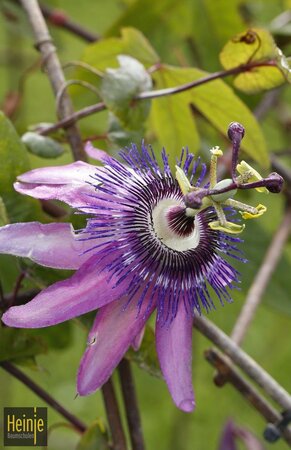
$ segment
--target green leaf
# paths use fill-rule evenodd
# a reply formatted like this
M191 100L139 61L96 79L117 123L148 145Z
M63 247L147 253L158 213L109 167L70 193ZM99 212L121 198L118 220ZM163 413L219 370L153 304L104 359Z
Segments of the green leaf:
M121 38L106 38L95 43L87 45L81 60L86 63L99 70L104 71L109 67L118 67L117 56L121 54L128 55L139 60L146 67L153 65L159 61L159 57L151 46L148 40L144 37L142 33L133 28L123 28L121 31ZM76 73L82 76L78 77L87 80L89 76L91 81L97 81L96 77L80 68L79 68Z
M41 338L29 335L29 333L23 330L5 327L1 326L0 329L0 340L1 344L0 349L0 361L11 360L17 362L17 358L29 358L41 353L45 353L47 349L45 344Z
M193 22L192 35L194 39L195 49L198 55L199 65L209 70L217 70L219 63L217 56L225 42L233 36L245 28L245 24L240 13L240 0L196 0L193 2Z
M242 142L242 147L246 154L259 163L262 167L269 167L269 161L266 146L262 132L256 119L249 109L239 98L230 87L225 84L222 80L214 80L187 91L182 94L176 94L176 97L182 95L187 106L191 104L216 128L226 136L229 123L233 121L237 121L243 124L246 130L245 136ZM154 73L153 76L158 88L173 86L177 86L195 81L207 76L208 73L195 68L178 68L164 65L160 70L163 74ZM168 126L165 122L164 127ZM157 103L160 99L155 100Z
M226 70L245 64L251 63L276 62L278 50L272 37L268 31L262 29L254 28L246 31L237 35L227 42L220 54L220 59L221 63ZM258 66L246 72L238 74L234 80L234 85L239 89L247 93L254 93L273 88L282 84L285 80L281 71L277 66L266 65Z
M161 145L165 147L167 152L171 153L171 155L180 155L181 149L188 146L192 152L198 152L200 141L193 114L191 111L188 92L183 94L173 95L152 99L151 122L157 137ZM159 70L154 76L157 88L166 88L171 86L171 78L166 70Z
M116 69L107 69L101 85L101 95L108 109L116 115L125 126L131 129L138 129L141 127L149 113L150 107L150 100L140 101L134 101L134 97L140 93L146 91L151 90L152 86L152 81L150 76L140 62L129 56L119 54L118 59L120 67Z
M159 0L158 2L154 2L151 0L136 0L131 2L129 6L124 10L112 26L108 29L106 34L110 35L118 33L120 29L125 26L133 26L137 28L148 35L158 32L162 22L163 31L167 27L171 31L169 34L169 39L171 33L173 33L184 36L190 34L193 21L190 13L191 9L191 0L187 0L182 2L178 2L175 0Z
M26 147L31 153L44 158L56 158L64 153L64 148L56 141L48 137L40 135L34 132L26 132L21 138L22 142L26 145Z
M24 145L21 141L10 121L5 116L1 111L0 113L0 158L1 162L0 171L0 194L7 209L10 221L28 220L29 218L33 218L35 220L44 216L37 201L25 196L21 196L15 192L13 185L18 175L30 169L29 161L26 149Z
M141 345L139 350L135 351L131 349L127 352L126 357L131 361L135 362L140 368L144 370L150 374L159 378L162 377L157 356L155 344L155 337L153 329L147 324Z
M0 113L0 156L1 160L0 173L0 190L2 193L11 192L13 184L17 175L29 170L29 159L25 147L21 142L12 124L1 111Z
M96 420L94 423L89 426L83 434L77 446L76 450L110 450L111 448L108 442L108 437L105 428L104 424L100 420Z

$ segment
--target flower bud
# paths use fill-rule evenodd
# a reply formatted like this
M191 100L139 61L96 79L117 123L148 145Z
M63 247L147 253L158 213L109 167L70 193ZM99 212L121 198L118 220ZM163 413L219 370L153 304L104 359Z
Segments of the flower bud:
M236 140L237 140L241 141L243 138L245 133L245 129L244 128L240 123L236 122L231 122L228 128L228 132L227 133L229 138L232 142Z
M274 172L273 172L265 179L266 183L266 187L270 193L280 193L282 189L284 180L283 179L278 173Z

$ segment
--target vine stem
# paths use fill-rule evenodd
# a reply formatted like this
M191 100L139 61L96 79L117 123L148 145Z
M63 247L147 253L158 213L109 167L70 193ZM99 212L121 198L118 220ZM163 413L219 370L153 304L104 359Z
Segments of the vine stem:
M106 412L109 425L111 431L111 435L113 443L113 450L127 450L126 440L122 425L118 404L112 380L110 378L102 387L102 393Z
M231 337L234 342L239 345L241 344L245 336L249 326L255 314L256 310L260 303L269 281L277 265L283 250L285 244L290 234L291 226L291 207L289 207L286 212L280 225L279 226L269 247L259 270L256 275L247 295L246 300L231 334Z
M31 390L39 397L43 400L73 425L80 433L83 433L87 428L85 424L80 420L68 411L56 400L41 387L37 384L23 372L15 366L15 365L8 361L0 362L1 367L7 372L16 378Z
M124 403L125 407L127 420L130 436L132 447L135 450L145 450L144 438L143 439L141 422L137 399L135 390L133 377L130 362L124 358L120 363L118 367L119 375Z
M57 96L59 91L62 89L66 82L58 56L47 26L37 0L20 0L21 4L27 15L33 31L35 39L35 47L41 52L44 66L45 66L55 96ZM75 160L86 160L86 156L83 147L82 139L74 119L66 129L65 129L68 141L70 145ZM72 104L69 96L65 91L58 113L61 119L64 119L70 116L74 113Z
M174 87L163 89L144 92L136 96L133 101L158 98L170 95L178 94L202 85L209 82L229 76L253 70L258 67L269 66L276 66L275 62L271 61L261 63L250 63L238 66L228 70L216 72L189 83ZM79 120L97 112L107 109L104 102L99 102L76 112L55 124L49 127L47 127L39 131L40 134L47 135L54 132L59 129L69 125L75 121ZM160 63L159 70L163 70L163 66Z
M42 4L40 7L42 12L44 16L52 25L65 29L75 35L81 38L87 42L91 43L95 42L100 39L100 36L86 29L79 24L73 21L68 17L66 13L61 10L57 9L53 9L46 5Z
M212 348L205 351L205 357L210 364L216 368L220 376L214 379L215 383L218 387L222 387L227 382L233 385L233 386L268 422L275 424L281 421L282 417L264 397L247 381L244 378L233 366L232 362L227 357L223 356L220 352L213 348ZM288 444L291 444L291 430L288 428L282 432L283 437Z
M284 409L291 409L291 395L258 364L237 345L236 343L214 324L204 317L200 316L196 316L194 320L194 326L205 336L210 340L227 355L229 356L232 361L260 386L264 389L264 391Z

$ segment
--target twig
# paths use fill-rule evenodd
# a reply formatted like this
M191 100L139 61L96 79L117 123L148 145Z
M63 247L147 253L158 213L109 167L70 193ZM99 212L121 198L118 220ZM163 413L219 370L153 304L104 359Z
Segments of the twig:
M270 279L277 265L283 250L285 244L289 236L291 228L291 208L288 208L283 219L275 234L271 244L268 249L263 262L258 272L257 273L248 293L246 300L231 334L231 338L236 344L240 345L252 320Z
M25 271L21 271L16 280L16 282L13 291L11 301L8 306L10 307L14 305L18 296L19 291L21 288L22 281L24 280L26 276L26 272Z
M20 0L23 7L26 12L32 28L35 38L35 43L36 47L41 53L43 58L43 62L46 68L55 96L57 96L58 92L64 86L66 81L54 46L46 24L37 1L38 0ZM66 130L67 137L75 160L85 160L86 158L83 148L82 140L77 126L73 121ZM66 92L63 96L63 100L59 111L61 120L73 114L73 107L69 96Z
M24 373L13 364L7 361L5 361L0 363L1 367L20 381L42 399L55 410L73 425L79 432L83 433L87 428L85 424L72 414L68 411L56 400L49 394L45 391Z
M278 383L258 364L249 356L222 331L206 318L201 316L196 316L194 320L194 326L205 336L210 340L226 354L231 358L234 363L238 366L251 378L260 386L264 389L267 394L272 398L284 409L291 409L291 395Z
M82 110L78 111L55 124L51 126L44 128L38 132L42 135L47 135L52 133L61 128L64 128L70 125L76 121L86 117L97 112L99 112L106 109L105 103L101 102L84 108Z
M73 34L83 39L88 42L95 42L100 39L100 36L86 29L79 24L73 21L62 11L58 9L52 9L45 5L41 4L40 7L43 14L45 18L47 18L50 23L54 25L65 29L69 31Z
M134 97L133 101L139 100L152 99L181 93L212 81L226 77L230 75L246 72L261 66L273 66L276 64L271 61L263 63L251 63L243 65L224 71L216 72L189 83L174 87L146 92L144 92ZM65 119L55 124L40 131L40 134L47 135L76 121L95 113L106 109L106 105L102 102L95 104L76 112ZM161 64L158 68L162 68Z
M150 99L155 98L163 97L169 95L173 95L181 93L193 88L197 87L208 82L215 81L213 80L224 78L228 76L246 72L250 71L259 67L264 67L268 66L270 67L275 66L276 68L277 64L273 61L267 61L265 62L256 62L245 64L223 71L216 72L208 75L200 79L185 84L177 87L172 87L154 91L144 92L135 97L134 100Z
M222 376L222 378L216 377L216 385L220 387L226 382L230 382L254 408L269 422L274 424L282 419L282 417L251 384L244 379L241 375L233 366L229 359L223 356L220 352L212 348L205 352L205 357L218 371ZM283 436L287 443L291 444L291 429L284 429Z
M127 420L130 436L132 447L135 450L144 450L145 448L144 441L142 433L142 429L141 422L135 390L133 377L129 361L124 358L118 366L119 376L121 384L122 392L126 413Z
M113 443L113 450L127 450L126 440L122 425L119 409L115 393L113 384L110 378L102 387L102 393L106 411L108 421Z

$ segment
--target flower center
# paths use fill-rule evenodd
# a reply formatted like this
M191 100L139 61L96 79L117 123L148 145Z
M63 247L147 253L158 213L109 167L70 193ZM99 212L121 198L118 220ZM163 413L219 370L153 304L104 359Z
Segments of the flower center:
M153 229L156 235L164 245L174 250L180 251L184 251L196 248L198 246L200 238L199 225L197 220L195 217L187 216L185 207L179 200L173 199L163 199L155 206L152 212L152 219Z

